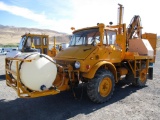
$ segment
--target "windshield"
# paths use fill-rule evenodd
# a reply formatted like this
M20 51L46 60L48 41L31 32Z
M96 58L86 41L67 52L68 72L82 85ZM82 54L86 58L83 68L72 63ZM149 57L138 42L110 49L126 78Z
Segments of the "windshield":
M98 44L96 43L100 43L100 36L99 29L88 29L90 30L85 30L78 32L74 33L71 39L69 46L82 45L95 45L95 43Z
M23 47L25 43L26 37L27 36L23 36L21 39L21 40L19 44L18 50L22 50Z

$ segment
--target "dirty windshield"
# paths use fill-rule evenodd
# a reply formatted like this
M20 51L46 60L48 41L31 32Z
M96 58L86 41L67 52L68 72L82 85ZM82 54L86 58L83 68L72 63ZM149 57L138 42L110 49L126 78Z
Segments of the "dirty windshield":
M88 29L90 30L85 30L74 33L72 37L70 42L70 46L83 45L95 45L95 43L98 44L96 43L100 43L100 38L99 29Z
M19 44L18 50L22 50L23 47L26 40L26 36L23 36L21 39L21 40Z

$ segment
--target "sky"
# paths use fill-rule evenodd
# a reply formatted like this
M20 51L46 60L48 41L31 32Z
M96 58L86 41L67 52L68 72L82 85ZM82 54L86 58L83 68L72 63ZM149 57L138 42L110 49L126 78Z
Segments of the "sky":
M95 26L99 23L103 23L107 26L111 20L116 26L117 22L117 13L118 3L123 4L124 10L123 23L129 24L134 15L140 15L143 29L143 33L145 32L152 33L156 33L160 36L160 29L159 31L160 23L160 15L159 13L160 9L159 0L103 0L0 0L0 24L3 25L13 26L20 27L27 27L32 28L49 29L54 30L59 32L63 32L71 34L72 32L70 28L74 26L76 30L85 27Z

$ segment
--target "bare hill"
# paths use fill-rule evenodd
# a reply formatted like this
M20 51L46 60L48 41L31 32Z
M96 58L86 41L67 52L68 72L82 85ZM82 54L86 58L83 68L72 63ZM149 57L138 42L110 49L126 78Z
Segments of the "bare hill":
M29 28L22 27L6 26L0 25L0 44L6 45L7 44L15 44L19 43L21 36L26 33L42 34L44 34L49 35L50 39L50 43L53 43L53 38L55 35L57 43L61 43L63 42L68 43L69 41L69 35L64 33L62 33L52 30L45 29Z

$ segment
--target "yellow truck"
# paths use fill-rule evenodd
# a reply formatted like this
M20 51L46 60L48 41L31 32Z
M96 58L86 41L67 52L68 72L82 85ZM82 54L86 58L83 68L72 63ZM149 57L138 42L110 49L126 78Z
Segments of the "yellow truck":
M98 23L97 25L92 27L88 27L76 30L72 26L73 34L69 44L68 48L59 52L54 58L49 57L48 55L36 53L23 53L14 57L7 57L5 61L6 81L7 85L10 86L16 90L19 97L26 98L30 98L57 94L63 91L71 89L74 92L73 88L78 85L82 83L87 83L87 93L92 102L101 103L108 101L111 97L114 91L115 85L124 78L132 84L137 86L144 87L147 81L147 74L151 74L149 75L152 76L152 71L148 69L155 61L156 49L156 45L157 35L152 33L148 33L142 34L142 27L140 23L140 16L134 16L127 28L126 25L122 20L123 6L119 4L119 11L118 24L113 26L110 21L110 25L106 25L102 23Z

